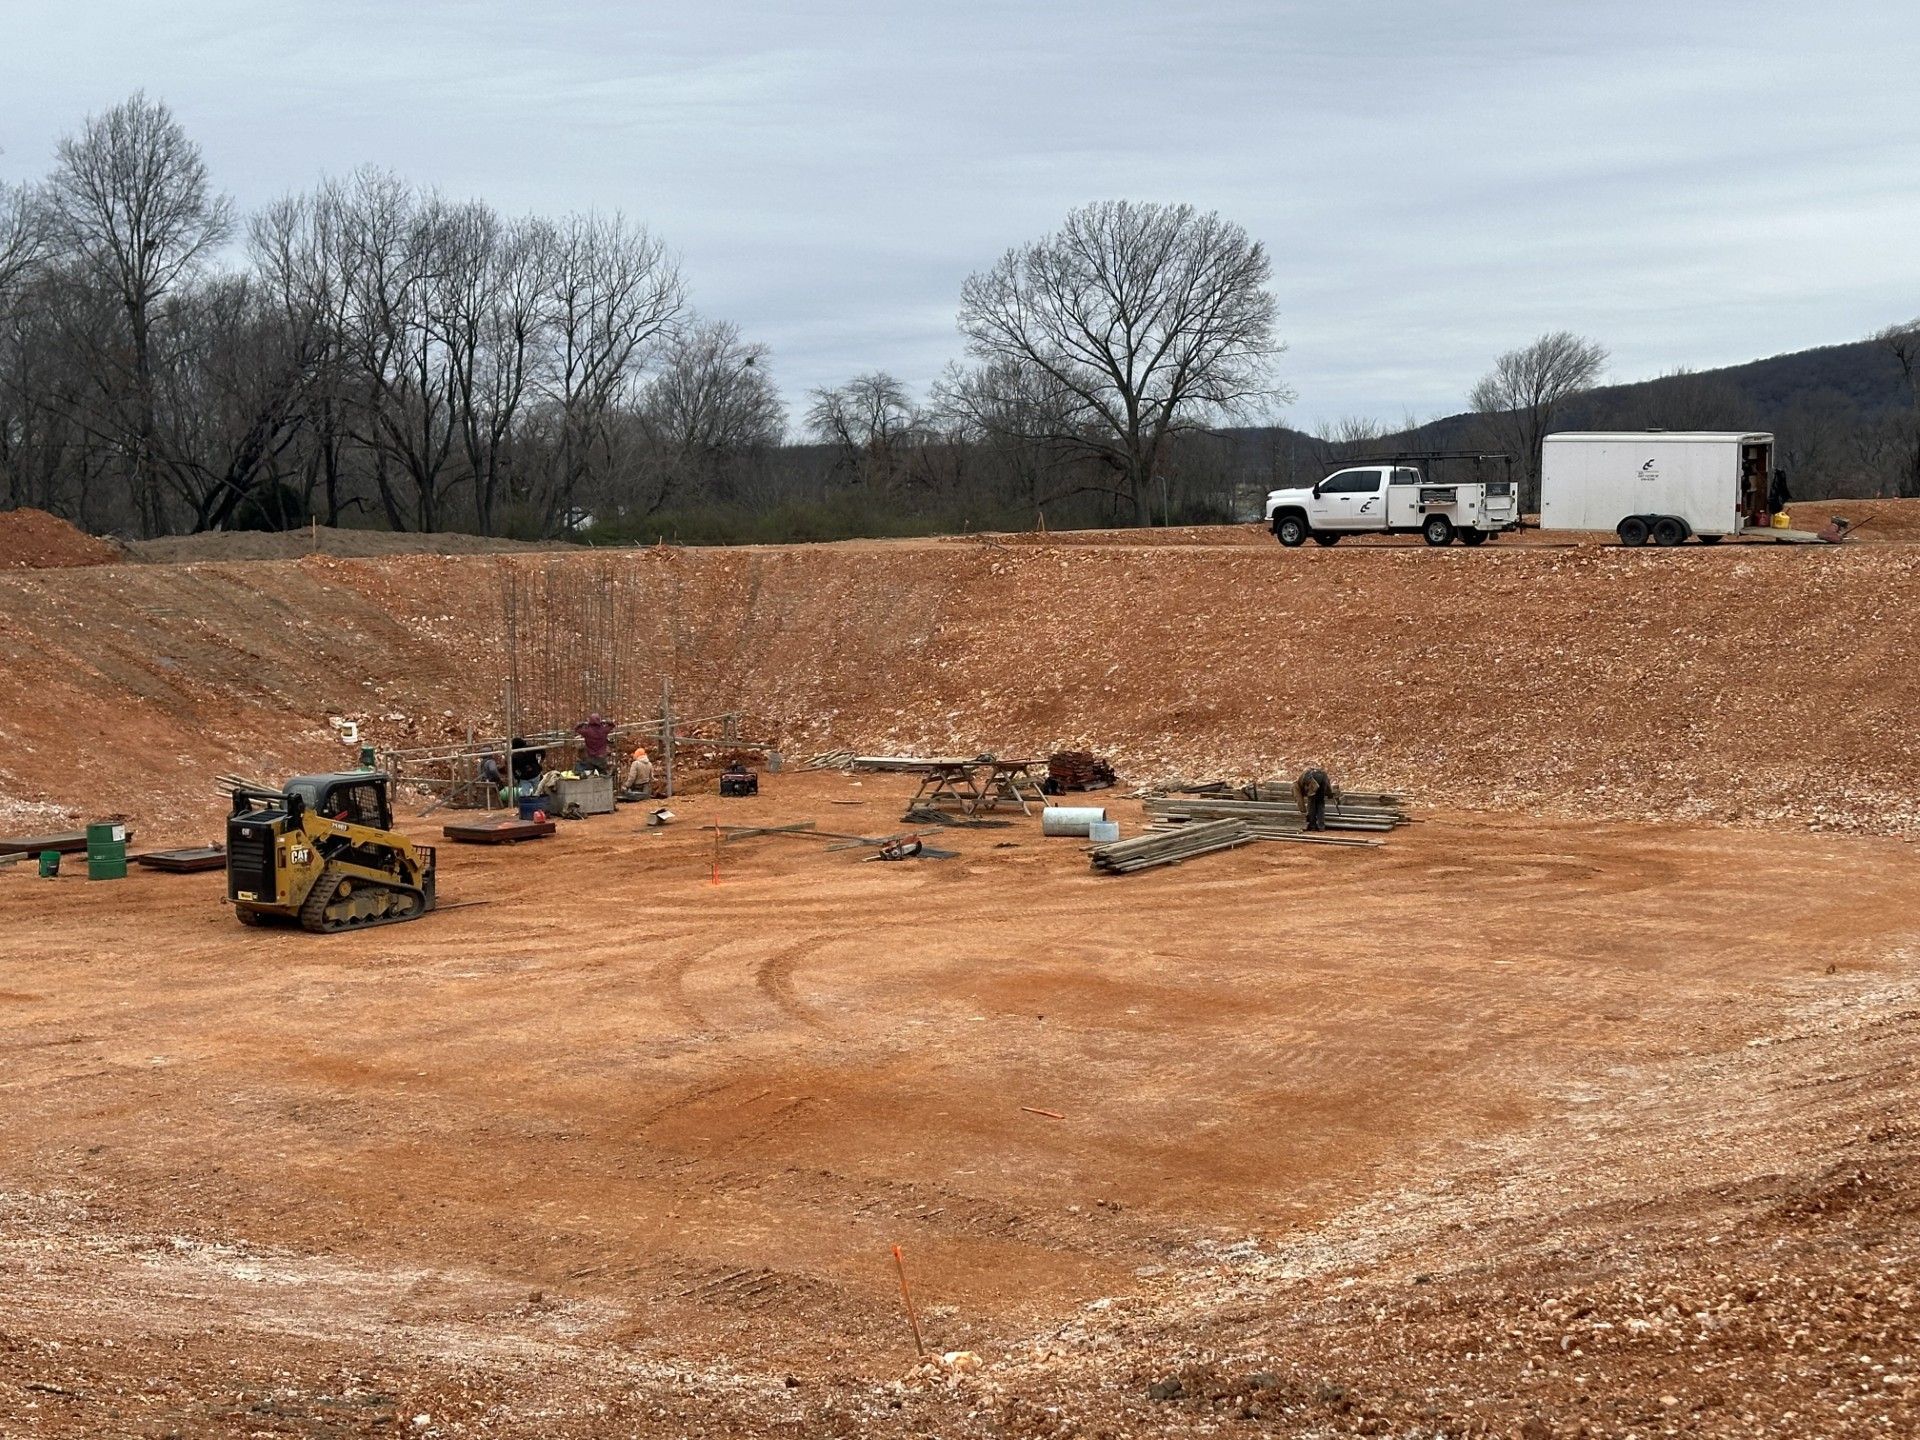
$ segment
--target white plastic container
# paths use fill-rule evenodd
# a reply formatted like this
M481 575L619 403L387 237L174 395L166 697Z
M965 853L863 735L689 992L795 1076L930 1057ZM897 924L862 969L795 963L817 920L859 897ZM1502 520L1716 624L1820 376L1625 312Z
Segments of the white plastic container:
M1088 839L1096 844L1106 844L1116 842L1120 839L1120 827L1118 822L1107 820L1093 821L1088 828Z
M1107 811L1102 807L1046 807L1042 814L1042 834L1049 837L1088 837L1091 824L1107 821Z

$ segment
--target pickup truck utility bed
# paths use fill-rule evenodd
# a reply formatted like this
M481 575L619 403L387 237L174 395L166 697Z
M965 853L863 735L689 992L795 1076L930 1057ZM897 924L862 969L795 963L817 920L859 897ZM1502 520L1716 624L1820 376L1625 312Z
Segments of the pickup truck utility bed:
M1336 470L1310 488L1279 489L1268 493L1265 520L1281 544L1292 548L1312 539L1322 545L1333 545L1344 535L1362 533L1421 534L1428 545L1444 546L1456 539L1474 546L1519 525L1519 511L1510 455L1474 452L1418 452L1354 461Z

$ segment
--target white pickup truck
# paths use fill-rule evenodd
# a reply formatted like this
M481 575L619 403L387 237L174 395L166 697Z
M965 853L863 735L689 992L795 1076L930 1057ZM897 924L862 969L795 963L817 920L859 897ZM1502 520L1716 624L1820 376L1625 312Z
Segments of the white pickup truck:
M1508 455L1471 452L1430 452L1353 462L1331 473L1311 488L1280 489L1268 493L1265 522L1282 545L1294 548L1311 539L1324 546L1335 545L1342 536L1363 533L1421 534L1429 546L1446 546L1456 539L1475 546L1519 524L1518 496Z

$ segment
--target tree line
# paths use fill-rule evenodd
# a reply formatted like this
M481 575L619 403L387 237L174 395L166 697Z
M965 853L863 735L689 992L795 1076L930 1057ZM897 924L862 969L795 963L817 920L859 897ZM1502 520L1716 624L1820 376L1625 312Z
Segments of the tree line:
M960 525L1163 518L1218 481L1203 442L1219 421L1254 414L1281 394L1268 375L1277 352L1267 253L1237 225L1187 207L1110 202L1074 212L1056 235L1014 250L966 282L959 309L969 357L919 399L886 373L865 374L807 396L804 444L791 444L767 348L694 309L680 264L658 236L619 215L504 216L481 200L453 200L371 167L241 215L216 188L199 149L165 104L138 94L61 140L53 172L40 184L0 188L0 501L60 512L91 529L140 535L323 522L547 537L596 521L603 531L737 530L744 515L803 532L810 523L852 530L907 524Z
M1240 519L1263 492L1371 445L1418 443L1426 432L1345 421L1326 437L1248 426L1291 397L1272 375L1279 354L1270 256L1240 225L1189 206L1110 201L1075 209L1055 233L1012 248L962 285L956 316L966 352L922 395L880 370L805 395L792 434L767 347L695 308L679 262L661 238L621 215L509 216L369 167L241 215L214 184L199 149L165 104L139 93L67 135L42 183L0 187L0 505L38 505L95 531L147 536L221 528L351 524L540 537L583 531L605 539L762 540L1036 525L1172 523ZM1447 440L1512 450L1531 486L1541 433L1582 413L1607 359L1596 342L1558 332L1502 357L1471 394L1476 428ZM1801 416L1799 454L1817 472L1869 477L1889 493L1920 493L1920 321L1882 335L1915 396L1911 416L1875 419L1871 455ZM1701 393L1695 423L1758 425L1720 395Z

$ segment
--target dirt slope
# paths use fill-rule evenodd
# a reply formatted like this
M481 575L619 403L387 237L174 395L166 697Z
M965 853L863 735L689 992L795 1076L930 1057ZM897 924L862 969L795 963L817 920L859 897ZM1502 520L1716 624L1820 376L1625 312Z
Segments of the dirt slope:
M315 526L283 532L230 531L165 537L129 543L126 558L136 562L165 564L210 561L292 559L314 554L356 557L371 557L416 554L475 554L571 550L580 548L564 542L527 542L454 532L396 532Z
M118 811L168 827L199 827L212 815L204 778L220 768L269 773L341 760L326 717L358 718L383 745L459 734L497 712L499 565L615 566L646 599L646 616L622 665L671 674L686 711L747 709L795 755L821 748L1035 751L1068 744L1113 753L1130 777L1269 773L1311 761L1436 803L1906 831L1920 827L1920 754L1904 738L1920 699L1920 547L1738 548L1687 551L1164 548L929 543L864 549L652 550L569 558L439 557L114 567L0 576L0 816Z

